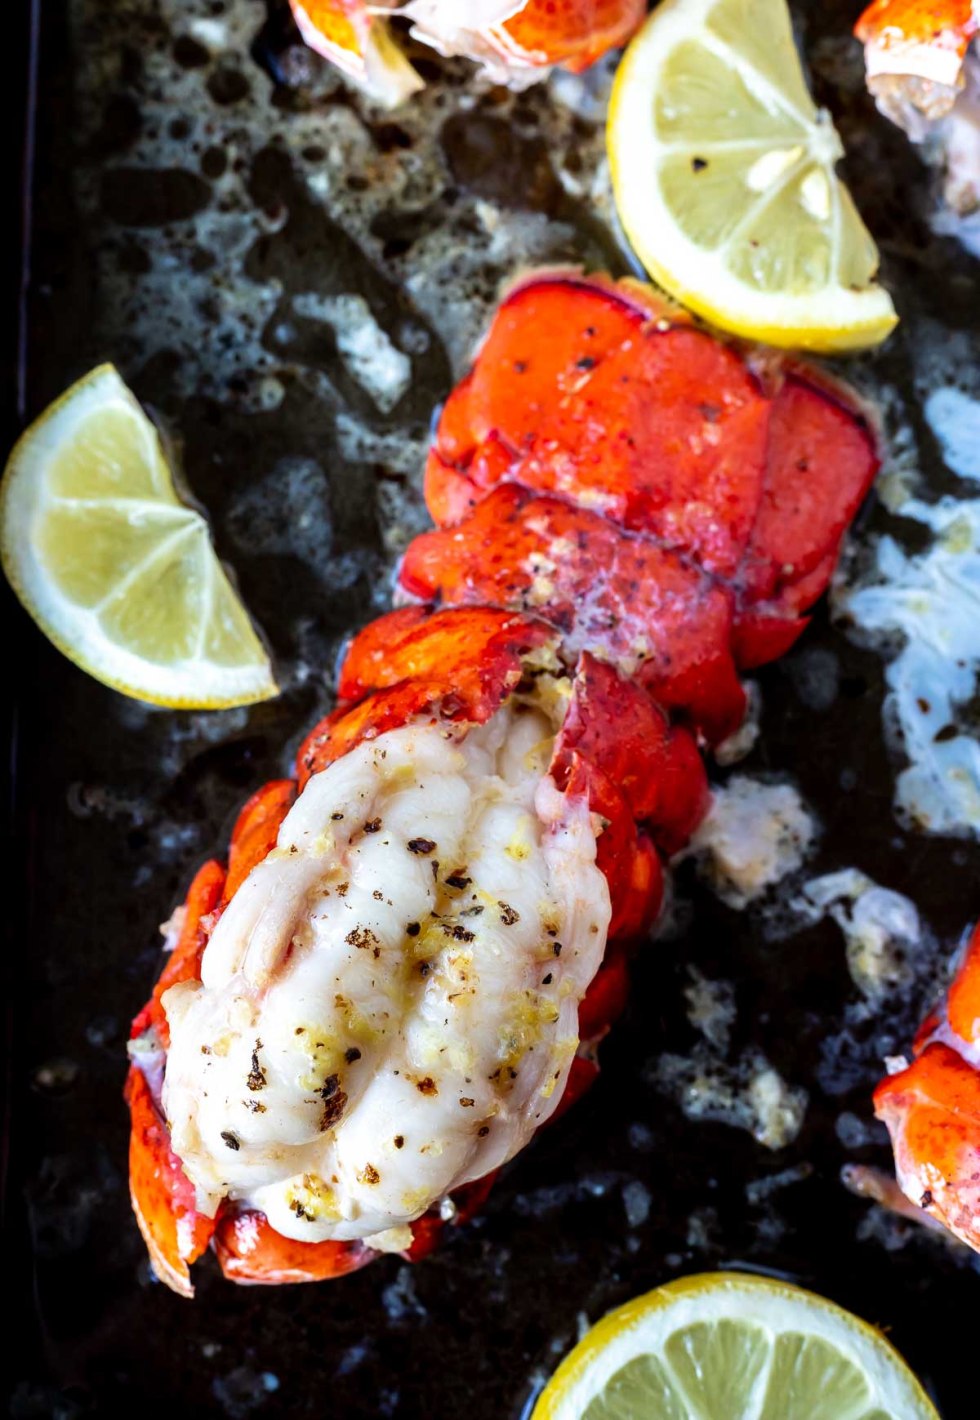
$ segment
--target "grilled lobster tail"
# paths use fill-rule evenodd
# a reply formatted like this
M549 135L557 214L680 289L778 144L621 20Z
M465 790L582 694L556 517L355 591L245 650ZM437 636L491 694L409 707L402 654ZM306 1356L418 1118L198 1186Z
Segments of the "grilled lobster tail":
M876 443L852 400L805 368L760 364L659 305L645 287L550 272L523 281L504 299L472 368L445 404L426 469L426 498L437 527L409 546L398 577L405 604L356 634L340 667L336 709L314 728L300 749L293 778L267 785L244 806L230 843L228 867L207 863L191 886L180 935L151 1000L136 1020L128 1096L133 1116L132 1181L134 1205L156 1269L177 1290L190 1293L188 1266L212 1241L225 1275L246 1282L299 1281L341 1275L379 1255L362 1237L306 1242L280 1235L261 1211L228 1195L208 1212L176 1156L161 1104L172 988L193 989L210 936L254 868L286 849L279 829L298 794L361 747L408 726L439 725L450 738L482 725L548 685L554 725L547 779L567 803L586 803L597 835L595 859L609 891L607 946L578 1006L578 1046L557 1072L565 1107L597 1073L594 1048L626 1001L628 947L647 931L659 910L666 859L687 843L709 799L702 752L737 730L746 706L738 672L771 661L796 641L834 569L845 532L874 479ZM414 1260L434 1247L442 1229L471 1215L490 1187L494 1168L420 1204L399 1250Z

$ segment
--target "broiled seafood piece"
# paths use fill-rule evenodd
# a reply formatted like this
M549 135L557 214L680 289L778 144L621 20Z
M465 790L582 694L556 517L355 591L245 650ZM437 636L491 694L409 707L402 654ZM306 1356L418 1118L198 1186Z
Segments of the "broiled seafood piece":
M875 1111L888 1128L893 1145L898 1181L906 1196L975 1250L980 1251L980 926L976 927L963 951L962 958L942 1007L927 1018L914 1041L912 1061L883 1080L875 1092Z
M556 64L578 73L610 49L625 42L640 23L646 11L646 0L465 0L381 0L290 0L292 10L305 43L336 65L379 102L394 106L422 87L422 81L394 40L385 17L397 15L410 21L412 37L447 56L460 56L477 62L494 82L523 87L546 75Z
M231 841L228 866L205 864L175 922L176 944L150 1001L134 1022L128 1095L132 1112L131 1183L135 1211L158 1273L179 1292L191 1293L189 1266L211 1242L224 1273L237 1282L279 1283L339 1276L392 1249L415 1261L482 1203L500 1166L585 1089L597 1073L596 1047L628 999L627 956L658 916L667 857L684 846L709 805L700 748L735 730L746 702L735 669L772 659L795 639L833 571L843 535L878 467L874 441L854 401L807 370L763 360L695 330L635 284L551 273L525 282L504 302L470 373L446 403L430 460L426 495L441 527L408 547L401 571L402 594L425 599L383 615L352 639L337 676L338 705L300 745L295 779L274 781L244 806Z
M553 270L521 280L505 298L471 368L444 405L426 467L426 501L433 518L462 541L475 506L501 481L560 496L594 517L650 537L729 590L735 607L731 651L741 669L754 668L786 652L808 623L804 614L826 589L838 559L844 535L871 485L878 463L874 436L852 394L807 367L718 341L636 281L612 281ZM410 548L404 564L411 570L415 552Z
M875 0L859 19L854 32L864 45L868 87L880 111L909 134L914 143L921 144L927 160L942 170L944 202L955 215L968 216L980 208L980 61L974 41L980 28L977 5L971 0Z
M486 725L470 729L423 725L385 732L310 779L280 828L276 846L242 884L211 936L199 981L175 985L162 997L171 1035L163 1102L174 1149L212 1214L225 1197L260 1209L280 1234L303 1241L360 1239L391 1250L410 1247L409 1224L453 1189L491 1172L516 1153L558 1104L578 1042L577 1008L602 960L609 917L608 890L595 864L595 835L585 795L562 794L548 774L555 729L546 716L526 703L507 703Z

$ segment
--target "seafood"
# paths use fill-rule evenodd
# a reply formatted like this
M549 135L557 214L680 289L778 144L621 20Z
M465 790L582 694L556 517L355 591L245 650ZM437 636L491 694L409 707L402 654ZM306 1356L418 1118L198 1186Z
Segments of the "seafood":
M631 36L646 12L646 0L497 0L468 0L464 18L457 0L317 0L289 0L304 42L337 66L379 102L394 106L423 86L420 78L394 40L385 16L399 15L411 22L411 36L447 56L462 56L477 62L494 82L522 87L542 77L556 64L577 73Z
M974 41L980 27L977 7L972 0L875 0L860 17L854 32L864 45L868 86L881 112L907 131L914 142L923 145L928 160L943 171L943 200L955 215L968 216L980 206L980 61Z
M970 1246L980 1252L980 924L969 937L944 1004L928 1016L915 1038L912 1063L904 1062L878 1086L874 1096L876 1113L886 1125L892 1140L898 1181L907 1198Z
M133 1204L158 1274L188 1296L190 1264L210 1245L233 1281L274 1283L339 1276L391 1250L416 1260L480 1206L498 1169L586 1088L597 1072L596 1047L626 1002L628 955L658 915L668 858L687 843L710 803L703 753L737 731L746 709L738 672L779 656L803 630L877 467L876 441L852 398L808 369L738 351L697 328L638 283L552 271L528 277L506 296L470 371L444 405L426 471L426 497L437 526L408 547L398 577L399 606L355 635L338 670L337 706L301 744L293 778L266 785L241 810L226 864L206 863L173 923L175 946L130 1040Z

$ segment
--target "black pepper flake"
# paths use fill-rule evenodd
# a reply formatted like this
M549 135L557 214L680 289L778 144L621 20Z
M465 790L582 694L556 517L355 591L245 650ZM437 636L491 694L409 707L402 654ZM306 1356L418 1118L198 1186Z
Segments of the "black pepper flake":
M469 886L472 880L470 877L464 875L460 872L454 872L446 877L444 881L448 886L458 889L464 889Z
M416 1082L416 1086L419 1092L425 1095L430 1096L437 1094L438 1090L435 1082L431 1077L427 1076Z
M924 1191L920 1200L920 1208L927 1209L932 1205L934 1200L932 1191L928 1189Z
M394 1145L396 1149L401 1149L404 1145L404 1136L400 1135L394 1136Z
M380 948L379 939L369 928L359 925L349 932L345 939L346 943L359 949L372 950L375 959L380 956Z
M468 1097L462 1097L459 1101L460 1106L466 1108L473 1107L475 1104L475 1099Z
M590 356L586 356L579 358L576 362L576 368L587 371L593 369L597 362L595 358Z
M463 910L460 915L467 918L476 917L483 914L485 908L481 905L477 905Z
M475 940L475 933L457 923L455 924L442 923L442 930L456 941L469 942Z
M247 1086L250 1091L257 1092L265 1088L267 1081L265 1071L261 1068L258 1058L258 1052L262 1047L262 1041L257 1039L251 1055L251 1069L246 1081Z
M413 938L419 935L421 927L419 922L410 922L405 929L407 935Z
M708 165L708 160L698 156L694 156L691 160L691 167L693 172L697 173L703 171Z
M427 961L423 961L419 963L418 970L420 975L424 978L430 974L431 970L431 964Z
M319 1124L319 1128L321 1132L333 1127L342 1116L347 1104L347 1095L340 1087L339 1076L335 1074L328 1077L320 1091L320 1097L325 1101Z
M345 882L338 884L335 890L340 897L344 898L349 890L349 882Z
M350 1047L345 1053L345 1059L346 1063L351 1064L355 1062L361 1058L361 1051L355 1047Z
M229 1131L222 1131L220 1137L228 1148L236 1152L240 1150L240 1142L236 1135Z
M553 974L549 972L542 980L542 985L550 985L553 980Z
M266 1112L267 1107L259 1101L255 1100L246 1100L244 1103L251 1113L262 1113Z
M417 837L409 840L407 844L408 851L417 855L429 855L437 846L434 840L422 837Z
M334 821L339 821L343 820L344 816L343 812L337 811L331 814L331 819Z
M490 1131L488 1125L483 1125L477 1130L478 1137L486 1137Z
M502 901L497 903L500 910L501 922L506 926L514 925L520 920L520 916L516 909Z
M363 833L372 834L380 831L383 821L379 818L375 818L366 822L363 826Z
M553 944L553 953L556 958L560 956L563 949L563 943L556 941Z
M358 1173L357 1177L359 1182L366 1185L375 1185L379 1183L381 1179L381 1175L373 1164L367 1163L363 1170Z

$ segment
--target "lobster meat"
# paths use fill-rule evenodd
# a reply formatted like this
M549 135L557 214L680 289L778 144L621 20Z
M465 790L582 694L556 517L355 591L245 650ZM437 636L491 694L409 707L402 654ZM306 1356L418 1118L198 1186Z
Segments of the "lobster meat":
M943 171L943 199L954 214L966 216L980 207L980 59L974 42L980 26L975 0L874 0L858 20L854 33L864 46L868 86L881 112L908 132L913 141L924 146L926 157Z
M626 1002L628 957L658 915L668 858L686 844L710 801L703 754L737 729L746 709L738 672L780 656L802 632L877 469L876 442L853 398L812 371L719 342L637 283L552 271L529 276L505 297L470 371L443 407L425 474L426 499L437 527L409 546L399 571L399 606L355 635L339 669L336 707L301 744L293 776L260 788L238 816L226 865L205 863L175 919L175 943L151 999L133 1024L128 1098L132 1115L131 1183L134 1208L158 1275L190 1296L190 1265L211 1244L225 1275L238 1282L273 1283L340 1276L391 1250L416 1260L481 1205L499 1168L587 1087L597 1072L596 1047Z
M928 1016L915 1038L912 1061L884 1079L874 1093L876 1114L890 1130L898 1181L907 1198L975 1250L980 1251L980 925L969 938L943 1005Z
M610 49L626 42L646 13L646 0L469 0L463 8L457 0L309 0L289 0L304 42L340 69L377 101L393 107L422 87L422 80L394 41L385 16L400 15L411 22L411 35L446 56L462 56L477 62L494 82L522 87L542 77L556 64L578 73Z

